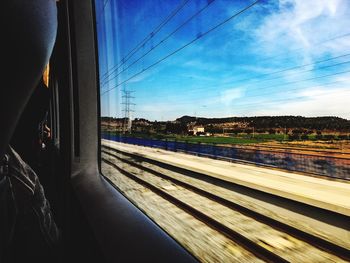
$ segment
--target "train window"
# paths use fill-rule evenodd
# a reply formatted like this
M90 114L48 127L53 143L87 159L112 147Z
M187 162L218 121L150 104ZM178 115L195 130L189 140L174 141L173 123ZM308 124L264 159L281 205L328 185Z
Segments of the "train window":
M350 113L348 105L350 98L350 4L345 1L329 1L269 0L265 1L193 0L161 1L95 0L96 24L99 68L101 147L101 173L128 199L198 259L205 262L249 262L253 261L336 262L349 259L350 239L349 217L350 213Z

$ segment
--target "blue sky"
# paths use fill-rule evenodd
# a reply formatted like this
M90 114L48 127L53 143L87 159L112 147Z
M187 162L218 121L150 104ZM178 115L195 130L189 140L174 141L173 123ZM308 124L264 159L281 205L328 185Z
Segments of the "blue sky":
M189 0L172 19L130 57L125 56L156 28L184 0L96 0L96 9L101 87L101 116L111 116L122 117L122 89L133 91L134 112L133 117L154 120L173 120L184 115L204 117L251 116L276 115L328 116L337 116L350 119L350 17L350 2L346 0L320 0L316 1L294 0L281 0L261 1L250 9L194 42L190 45L151 68L143 70L191 41L213 27L252 3L254 1L215 0L197 16L168 38L166 37L187 19L211 1L205 0ZM146 52L150 52L140 59Z

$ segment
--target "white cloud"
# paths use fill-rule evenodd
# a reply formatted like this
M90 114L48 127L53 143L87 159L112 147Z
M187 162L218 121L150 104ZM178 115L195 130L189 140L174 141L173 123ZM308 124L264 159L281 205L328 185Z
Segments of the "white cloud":
M241 98L244 94L244 90L239 88L233 88L231 89L227 89L223 91L220 92L220 102L226 105L232 104L231 103L235 100Z
M350 42L350 36L327 42L321 45L319 43L334 36L342 35L350 31L350 17L347 12L349 8L347 0L319 0L315 1L295 0L279 0L279 8L271 14L266 16L255 32L255 37L259 45L257 49L264 54L272 54L291 51L297 49L302 49L301 58L307 63L311 61L314 56L319 56L326 53L331 54L338 53L344 50L348 50Z
M265 103L260 103L261 107L257 107L253 110L246 109L241 111L248 115L292 115L315 116L336 116L350 119L350 110L349 106L350 98L350 89L346 85L338 87L333 87L329 88L323 87L309 89L301 91L295 94L294 97L302 98L302 100L288 100L277 103L272 100L266 100Z
M217 63L208 62L210 61L203 59L198 58L194 59L188 60L183 63L182 62L182 67L186 68L184 69L196 70L204 72L211 72L219 70L221 65L220 64L216 62Z

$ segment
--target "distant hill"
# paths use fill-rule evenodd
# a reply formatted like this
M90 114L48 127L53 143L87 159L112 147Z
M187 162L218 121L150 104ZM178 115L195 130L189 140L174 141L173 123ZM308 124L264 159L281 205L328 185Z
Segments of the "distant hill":
M301 128L317 130L326 130L343 131L350 132L350 120L345 119L337 117L328 116L324 117L313 117L291 116L270 116L248 117L236 117L214 118L209 118L186 116L181 117L175 120L183 124L187 124L196 122L197 125L203 125L233 123L245 123L249 127L254 127L258 129L279 128Z
M323 130L336 131L350 133L350 120L332 116L318 117L287 116L269 116L247 117L236 117L214 118L210 118L187 116L182 116L175 121L183 126L187 126L189 124L201 125L207 127L226 127L235 129L236 128L252 128L265 130L270 129L283 129L281 128L294 129ZM134 125L143 124L154 125L162 123L164 124L169 123L165 121L161 122L155 122L144 119L137 118L133 120ZM125 118L101 117L101 122L124 123L126 119Z

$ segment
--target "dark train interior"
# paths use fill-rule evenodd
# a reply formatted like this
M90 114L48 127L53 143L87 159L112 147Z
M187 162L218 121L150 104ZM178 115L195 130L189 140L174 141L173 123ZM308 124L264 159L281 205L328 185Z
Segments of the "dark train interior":
M178 230L180 237L170 231L130 197L108 176L102 170L116 165L109 158L122 158L115 153L126 150L121 145L119 150L112 144L106 144L106 139L119 135L108 130L107 125L116 125L116 119L101 127L102 90L101 83L106 77L101 72L101 38L106 32L99 31L102 23L113 18L99 16L100 9L111 8L109 1L47 0L30 1L20 0L6 0L1 12L2 36L2 83L0 105L1 123L0 140L0 154L4 155L9 144L37 174L51 208L52 215L60 234L60 240L55 252L44 258L43 262L211 262L227 262L215 250L212 257L196 252L197 246L181 242L181 235L185 230ZM221 178L201 179L207 171L191 170L185 161L181 164L157 159L157 153L150 153L149 158L141 154L145 147L141 147L138 153L130 152L123 155L135 159L134 165L128 158L124 163L157 175L189 189L193 187L176 179L171 179L143 165L146 161L173 172L187 174L192 177L249 197L257 206L262 202L270 203L265 209L289 210L298 217L306 229L298 229L298 223L280 223L277 215L272 219L258 209L251 211L243 205L222 200L222 204L269 225L273 225L273 231L287 232L291 237L285 241L274 239L270 242L281 244L275 248L265 241L257 242L219 224L202 212L195 211L187 204L171 201L184 211L193 213L193 217L201 222L209 221L208 225L221 233L223 237L232 240L250 252L240 252L236 245L226 245L222 249L238 256L232 262L238 262L238 258L251 258L251 262L310 262L307 257L290 260L287 253L275 252L281 247L291 244L304 244L311 251L321 250L326 256L312 252L318 262L345 262L350 259L349 248L349 207L342 206L342 210L330 209L325 203L293 199L263 188L252 189L238 177L237 182L227 187ZM312 229L313 223L327 226L342 235L338 241L332 237L319 236ZM17 256L6 257L6 249L2 251L0 262L22 262L30 259L31 252L21 252L12 247ZM169 139L157 141L160 145L152 147L179 152ZM171 198L156 187L136 178L136 182L165 198ZM1 211L0 216L1 232L3 236L8 232L6 215ZM248 4L231 18L241 14L260 1L250 1L250 4L238 1L240 7ZM282 170L269 164L262 164L256 169L268 169L276 173ZM194 42L210 33L223 23L206 31L198 32ZM216 200L213 193L195 190L212 201ZM116 168L124 176L132 179L132 172L126 172L123 167ZM190 152L188 143L182 145L174 139L183 152ZM197 1L193 8L203 2L206 7L216 1ZM180 11L179 6L167 19L167 23ZM133 98L128 91L124 91L123 98ZM184 48L186 45L163 58L166 59ZM33 138L39 138L40 145L33 145ZM248 161L238 161L238 165L250 165ZM343 186L344 196L349 192L348 186ZM342 183L341 179L335 177L333 184ZM202 158L205 154L196 153L194 158ZM132 77L148 69L146 65L142 65L143 69ZM224 162L226 157L221 157L214 161ZM188 1L178 1L183 8ZM191 132L204 133L204 129L196 131L192 128ZM174 185L160 189L170 191ZM151 40L160 28L150 34ZM152 42L151 51L159 45ZM220 145L209 149L222 150ZM148 67L160 64L161 59ZM343 175L349 180L346 169ZM225 128L220 128L219 132L225 133ZM6 243L1 243L3 248L8 248ZM203 110L208 106L202 105L199 110ZM348 159L342 156L346 166ZM38 263L41 258L32 257ZM237 96L228 93L222 96ZM44 117L45 123L38 124ZM317 178L313 173L309 178ZM205 147L199 141L198 146ZM214 236L210 242L216 242Z
M42 182L47 197L51 205L57 225L62 235L62 246L58 254L61 262L192 262L194 258L135 207L100 175L99 162L99 112L97 79L98 75L97 68L93 1L57 1L57 35L50 60L49 94L41 96L50 96L49 124L52 129L52 143L45 153L38 175ZM33 69L28 64L43 66L43 58L22 51L32 41L42 41L47 38L52 41L55 29L56 11L52 11L53 0L32 2L22 1L8 1L1 12L10 14L2 17L3 37L9 32L9 41L17 41L8 45L9 51L2 49L2 53L11 52L13 56L11 66L4 71L14 71L9 75L22 80L15 85L30 86L34 85L27 81L27 75L38 74L39 69ZM14 122L18 113L10 115L6 108L10 103L5 100L19 100L20 95L27 99L29 91L18 91L18 96L13 96L3 83L1 98L1 112L7 112L6 116L2 116L2 130ZM32 121L35 122L35 110L41 111L38 105L44 101L39 99L28 102L32 107L24 118L27 122L22 121L23 127ZM28 59L27 64L21 67L22 58ZM50 49L50 44L47 40L44 44L46 49ZM20 99L21 105L15 105L23 108L26 102ZM21 145L20 139L14 138L15 144ZM26 30L31 30L34 34L28 36ZM0 138L7 138L3 130ZM15 79L6 79L8 84ZM12 75L17 68L18 75ZM24 18L21 22L20 16L21 12ZM23 24L27 20L28 29ZM24 153L30 149L21 149ZM16 35L10 34L12 29ZM28 78L33 82L33 77ZM21 132L17 132L20 138Z

